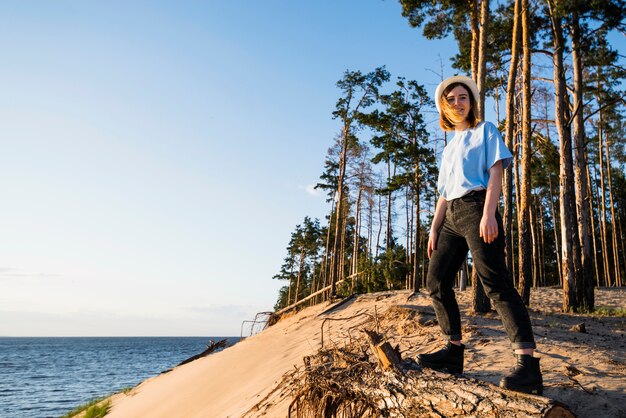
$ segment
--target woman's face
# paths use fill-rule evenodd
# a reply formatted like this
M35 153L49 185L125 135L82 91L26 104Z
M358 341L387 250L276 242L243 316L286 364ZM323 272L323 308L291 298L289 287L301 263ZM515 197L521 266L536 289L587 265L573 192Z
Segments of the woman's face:
M452 122L456 124L466 120L468 116L471 109L470 94L468 90L462 85L458 85L451 90L445 97L445 99L450 107L453 111L455 117L453 118Z

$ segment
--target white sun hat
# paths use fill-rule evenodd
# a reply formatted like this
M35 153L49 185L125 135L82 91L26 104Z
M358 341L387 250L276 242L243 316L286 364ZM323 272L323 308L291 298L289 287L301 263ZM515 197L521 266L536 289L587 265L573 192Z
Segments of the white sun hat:
M449 78L441 82L437 87L435 93L435 102L438 112L441 113L440 104L440 99L443 92L449 85L456 83L460 83L466 86L469 90L473 96L476 106L479 102L479 93L478 88L475 82L469 77L461 75L457 75Z

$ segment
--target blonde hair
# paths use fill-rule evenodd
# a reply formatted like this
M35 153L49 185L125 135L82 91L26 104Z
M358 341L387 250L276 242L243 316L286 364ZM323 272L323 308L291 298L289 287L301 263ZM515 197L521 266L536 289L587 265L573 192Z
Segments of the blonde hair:
M470 102L470 110L466 119L470 128L475 128L480 123L480 119L478 117L477 104L471 91L464 83L452 83L443 91L442 95L438 98L440 105L440 127L446 131L455 131L455 119L457 119L456 114L451 106L446 99L446 97L450 92L452 90L458 86L462 86L467 91Z

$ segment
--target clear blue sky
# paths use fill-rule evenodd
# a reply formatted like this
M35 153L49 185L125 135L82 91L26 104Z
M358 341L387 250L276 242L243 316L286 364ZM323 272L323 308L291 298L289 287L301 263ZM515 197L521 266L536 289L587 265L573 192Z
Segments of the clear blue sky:
M402 18L399 2L374 0L282 1L14 1L0 2L0 258L0 336L239 335L241 322L273 307L281 284L271 279L281 265L292 230L306 216L323 219L329 208L323 197L310 192L321 173L326 152L341 127L331 116L339 94L335 84L346 69L368 71L385 64L392 75L420 81L430 92L436 87L442 56L445 77L453 74L448 59L455 50L452 41L427 41Z

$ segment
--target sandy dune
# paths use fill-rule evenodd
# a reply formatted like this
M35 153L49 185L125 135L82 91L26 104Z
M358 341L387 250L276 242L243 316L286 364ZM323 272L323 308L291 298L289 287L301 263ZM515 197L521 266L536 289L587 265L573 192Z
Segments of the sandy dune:
M440 347L441 339L428 298L422 293L410 298L410 291L396 291L357 296L338 306L326 303L308 308L251 337L223 351L174 369L170 372L145 381L129 393L116 395L113 399L113 407L108 417L186 417L285 417L291 401L284 390L274 390L285 373L303 365L303 357L315 353L323 345L343 345L363 328L379 326L393 345L399 344L404 358ZM531 296L531 315L538 343L546 388L544 395L567 404L579 417L626 417L626 318L563 314L559 312L561 291L557 289L534 289ZM495 312L482 316L473 316L468 313L471 291L457 292L463 314L464 340L467 345L465 375L497 384L512 365L513 357L506 336ZM596 306L626 307L626 291L619 289L603 289L596 293ZM588 333L570 331L571 326L584 322Z

